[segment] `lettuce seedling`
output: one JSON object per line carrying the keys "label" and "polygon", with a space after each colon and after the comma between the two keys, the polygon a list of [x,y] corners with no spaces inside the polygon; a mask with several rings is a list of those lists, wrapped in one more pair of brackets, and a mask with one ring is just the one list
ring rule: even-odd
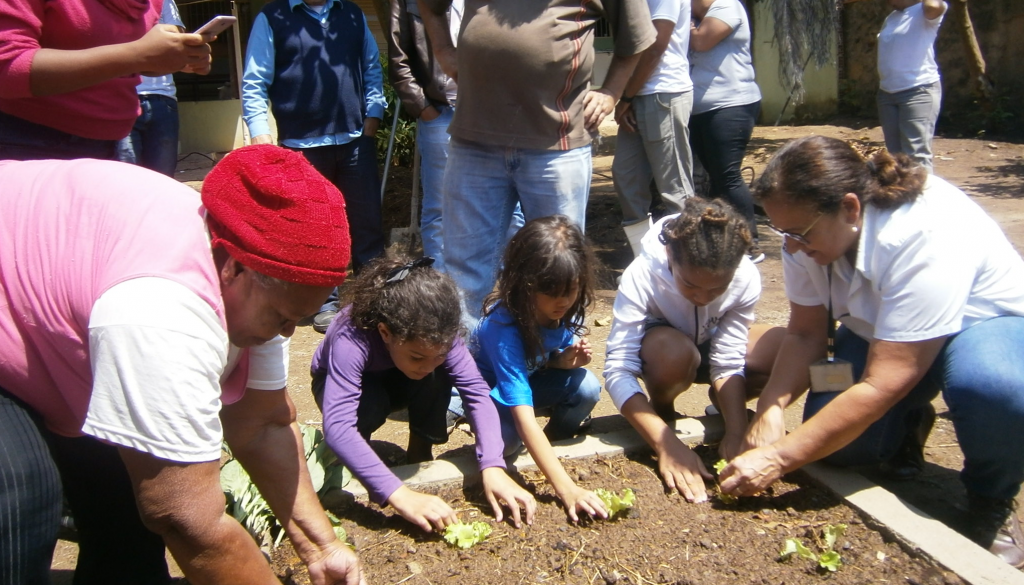
{"label": "lettuce seedling", "polygon": [[826,569],[831,572],[836,572],[842,565],[841,558],[838,552],[830,550],[822,554],[818,560],[819,566]]}
{"label": "lettuce seedling", "polygon": [[632,489],[628,488],[623,489],[620,495],[602,488],[598,488],[593,491],[602,501],[609,514],[609,519],[619,513],[631,509],[635,503],[635,495]]}
{"label": "lettuce seedling", "polygon": [[790,538],[785,541],[784,547],[780,553],[780,560],[786,560],[794,555],[807,560],[817,561],[820,567],[831,572],[836,572],[842,565],[841,556],[834,549],[837,542],[845,533],[847,525],[843,524],[828,525],[823,531],[825,542],[821,556],[817,556],[811,551],[799,540],[795,538]]}
{"label": "lettuce seedling", "polygon": [[787,538],[784,547],[780,553],[780,559],[785,560],[794,555],[809,560],[817,560],[817,556],[811,551],[799,540],[795,538]]}
{"label": "lettuce seedling", "polygon": [[491,526],[484,522],[477,521],[468,524],[460,522],[450,525],[445,529],[444,538],[448,543],[463,549],[467,549],[485,540],[492,531]]}
{"label": "lettuce seedling", "polygon": [[[723,504],[730,505],[734,504],[738,502],[738,497],[722,492],[719,483],[719,498]],[[721,459],[713,465],[716,475],[720,474],[722,471],[728,464],[727,460]]]}

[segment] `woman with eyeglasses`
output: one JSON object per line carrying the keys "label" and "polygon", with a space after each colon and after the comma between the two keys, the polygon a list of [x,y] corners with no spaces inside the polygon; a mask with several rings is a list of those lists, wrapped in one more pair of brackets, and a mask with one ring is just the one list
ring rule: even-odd
{"label": "woman with eyeglasses", "polygon": [[[784,236],[784,279],[792,310],[786,336],[744,442],[744,451],[720,475],[722,490],[734,495],[755,495],[782,475],[818,459],[845,466],[878,465],[897,477],[912,478],[923,466],[923,447],[934,418],[933,400],[941,390],[965,457],[961,479],[967,490],[973,538],[1016,568],[1024,565],[1024,537],[1012,506],[1024,475],[1024,337],[1024,262],[992,219],[963,192],[902,155],[881,151],[866,159],[841,140],[812,135],[788,143],[774,157],[755,186],[755,195],[765,208],[773,228]],[[782,412],[809,388],[802,425],[786,436]]]}

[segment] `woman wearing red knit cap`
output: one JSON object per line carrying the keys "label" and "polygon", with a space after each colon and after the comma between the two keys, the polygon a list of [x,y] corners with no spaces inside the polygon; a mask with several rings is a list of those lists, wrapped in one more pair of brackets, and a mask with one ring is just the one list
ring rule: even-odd
{"label": "woman wearing red knit cap", "polygon": [[301,155],[273,146],[252,146],[233,152],[208,174],[201,197],[176,181],[141,168],[98,160],[0,162],[0,322],[0,530],[0,584],[47,582],[64,491],[79,529],[80,553],[75,583],[169,583],[163,548],[165,544],[192,583],[247,584],[278,583],[249,534],[225,513],[219,478],[220,446],[225,439],[281,522],[316,584],[363,583],[358,558],[337,538],[312,489],[291,402],[284,389],[287,377],[287,341],[297,321],[315,312],[345,275],[350,245],[343,198]]}

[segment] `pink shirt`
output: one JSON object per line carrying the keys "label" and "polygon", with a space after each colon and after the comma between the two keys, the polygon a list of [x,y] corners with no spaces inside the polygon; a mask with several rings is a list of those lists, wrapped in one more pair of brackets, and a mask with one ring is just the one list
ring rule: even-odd
{"label": "pink shirt", "polygon": [[[35,53],[41,48],[77,50],[138,40],[157,22],[162,0],[1,0],[0,5],[0,111],[75,135],[91,139],[116,140],[127,136],[139,112],[139,104],[135,89],[140,80],[137,74],[110,80],[69,93],[45,96],[32,96],[30,89],[30,70]],[[136,11],[140,16],[132,18],[128,14]]]}
{"label": "pink shirt", "polygon": [[[49,429],[66,436],[79,436],[92,392],[92,370],[89,353],[89,319],[95,302],[110,286],[147,275],[180,283],[210,305],[225,326],[218,276],[212,257],[199,194],[176,181],[139,167],[113,162],[84,159],[73,161],[0,162],[0,368],[0,385],[42,415]],[[222,399],[226,404],[237,400],[245,390],[248,355],[226,382]]]}

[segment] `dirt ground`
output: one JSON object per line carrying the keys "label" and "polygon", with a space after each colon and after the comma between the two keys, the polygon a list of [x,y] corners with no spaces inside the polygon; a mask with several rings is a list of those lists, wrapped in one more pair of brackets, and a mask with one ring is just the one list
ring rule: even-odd
{"label": "dirt ground", "polygon": [[[436,535],[423,533],[389,509],[382,511],[356,503],[343,511],[352,538],[373,583],[426,585],[440,583],[529,583],[675,585],[731,583],[770,584],[814,582],[828,574],[813,561],[795,558],[778,561],[786,538],[797,538],[818,553],[822,531],[827,525],[847,524],[846,535],[835,544],[844,565],[827,579],[836,585],[872,582],[911,583],[936,585],[962,583],[956,576],[906,554],[899,546],[868,526],[838,498],[796,473],[772,487],[772,495],[746,499],[729,506],[715,498],[710,504],[686,505],[678,495],[665,494],[660,478],[650,470],[656,464],[649,454],[628,458],[621,456],[573,461],[566,464],[568,473],[589,489],[603,488],[616,493],[629,486],[637,496],[634,508],[609,521],[585,520],[571,525],[541,473],[527,470],[521,476],[538,499],[538,514],[533,526],[517,529],[509,523],[495,524],[478,511],[489,507],[480,489],[452,485],[429,491],[449,501],[467,522],[481,519],[494,529],[485,542],[463,552]],[[274,555],[276,572],[297,585],[309,584],[308,576],[289,546],[282,545]],[[716,457],[711,449],[704,449],[709,467]]]}
{"label": "dirt ground", "polygon": [[[969,138],[940,138],[935,139],[935,172],[964,190],[996,219],[1020,253],[1024,244],[1024,145]],[[615,278],[632,258],[619,224],[621,216],[611,180],[612,148],[608,140],[595,151],[593,180],[587,220],[587,233],[602,265],[598,299],[587,318],[595,357],[589,367],[600,377],[603,367],[608,325],[596,325],[610,320]],[[927,469],[920,479],[903,484],[885,483],[886,487],[936,517],[954,525],[962,521],[958,508],[966,499],[956,476],[963,460],[942,398],[935,401],[939,417],[926,448]],[[881,128],[854,121],[818,126],[756,127],[745,162],[758,176],[772,153],[789,139],[812,134],[822,134],[856,142],[865,149],[882,147]],[[761,246],[768,258],[758,266],[762,275],[763,293],[757,308],[758,322],[784,326],[789,315],[781,275],[780,239],[764,227],[760,229]],[[301,423],[319,424],[322,420],[309,392],[308,363],[322,336],[307,326],[299,328],[292,340],[289,386]],[[396,169],[389,178],[385,206],[385,230],[409,226],[411,177],[406,169]],[[402,413],[397,413],[373,436],[375,449],[390,463],[402,463],[409,432]],[[594,411],[593,432],[604,432],[628,425],[605,395]],[[707,403],[706,386],[696,386],[678,398],[675,409],[687,416],[701,416]],[[179,163],[179,179],[198,189],[212,162],[195,156]],[[54,583],[69,583],[76,552],[73,544],[61,542],[54,563]],[[471,452],[472,437],[465,425],[455,432],[448,444],[435,450],[438,457],[446,458]],[[398,520],[377,519],[375,525],[403,534],[413,530]],[[445,550],[446,564],[456,571],[467,562]],[[786,422],[791,429],[800,423],[800,407],[789,409]],[[354,518],[345,522],[354,534],[360,534],[359,522],[371,522]],[[540,546],[502,528],[510,539],[532,546]],[[376,543],[385,537],[366,532],[362,544]],[[559,572],[548,570],[550,583],[567,582]],[[361,510],[359,518],[384,515],[375,508]],[[587,535],[566,539],[574,552]],[[682,582],[704,582],[699,574],[688,574]],[[643,518],[661,518],[661,512],[643,512]],[[428,557],[415,560],[425,566],[438,562]],[[787,489],[799,494],[808,487],[792,486]],[[710,537],[713,542],[726,543],[726,536]],[[372,568],[377,565],[366,552],[364,558]],[[644,498],[644,511],[653,503],[653,498]],[[628,542],[635,542],[628,531],[621,535]],[[687,539],[672,541],[677,549]],[[608,522],[606,531],[620,525]],[[630,517],[621,525],[638,522]],[[656,572],[650,578],[660,583]],[[478,495],[468,499],[479,503]]]}

